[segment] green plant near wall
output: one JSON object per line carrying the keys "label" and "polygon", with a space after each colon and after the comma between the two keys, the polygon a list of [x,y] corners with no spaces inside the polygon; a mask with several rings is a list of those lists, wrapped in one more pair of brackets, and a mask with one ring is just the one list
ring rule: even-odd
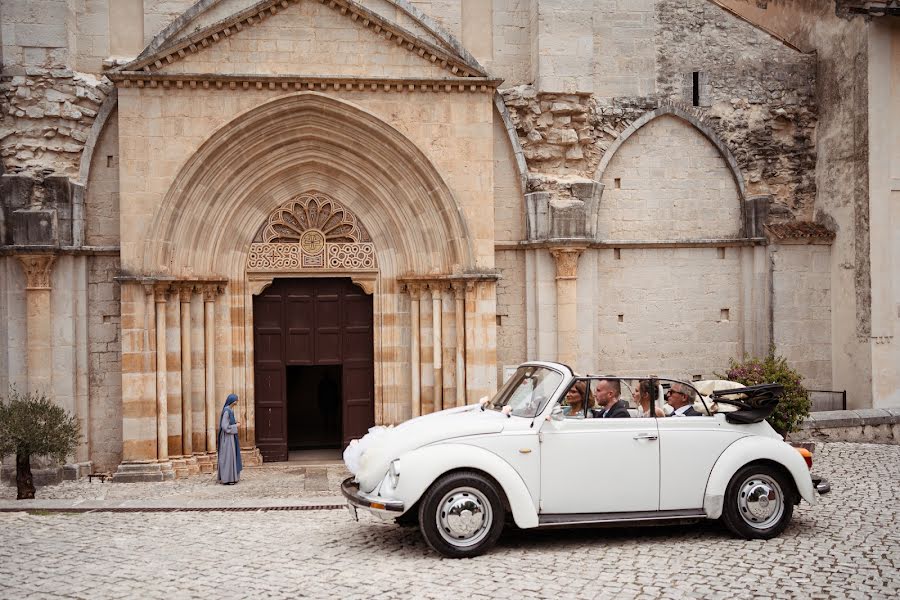
{"label": "green plant near wall", "polygon": [[33,393],[21,394],[15,390],[11,390],[7,398],[0,397],[0,458],[13,454],[16,456],[17,499],[33,499],[35,494],[30,462],[31,456],[49,456],[61,463],[75,450],[80,438],[80,427],[76,418],[70,415],[62,408],[41,393]]}
{"label": "green plant near wall", "polygon": [[803,376],[788,365],[787,360],[782,356],[776,355],[773,349],[766,358],[746,357],[741,362],[731,358],[728,370],[723,374],[716,374],[717,377],[741,383],[748,386],[765,383],[777,383],[783,385],[784,391],[775,410],[767,420],[779,434],[784,435],[797,429],[804,419],[809,415],[811,404],[808,392],[802,384]]}

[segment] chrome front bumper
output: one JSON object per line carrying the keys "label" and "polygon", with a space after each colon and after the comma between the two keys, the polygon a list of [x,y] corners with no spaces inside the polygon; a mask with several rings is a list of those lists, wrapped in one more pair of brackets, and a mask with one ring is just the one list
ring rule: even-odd
{"label": "chrome front bumper", "polygon": [[348,505],[351,509],[351,514],[355,517],[355,508],[363,508],[384,514],[396,513],[399,514],[404,512],[405,508],[402,501],[393,500],[389,500],[376,496],[372,496],[361,492],[358,483],[354,482],[352,476],[342,481],[341,488],[342,495],[347,499]]}

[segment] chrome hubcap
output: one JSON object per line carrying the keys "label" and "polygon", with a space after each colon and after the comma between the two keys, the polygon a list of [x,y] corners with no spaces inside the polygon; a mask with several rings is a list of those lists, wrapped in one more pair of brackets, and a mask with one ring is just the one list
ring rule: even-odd
{"label": "chrome hubcap", "polygon": [[778,522],[784,511],[784,496],[778,483],[767,475],[755,475],[746,479],[740,487],[738,499],[738,507],[742,518],[750,526],[757,529],[766,529]]}
{"label": "chrome hubcap", "polygon": [[466,547],[474,545],[481,541],[489,532],[492,522],[492,510],[489,502],[481,492],[471,487],[464,487],[452,490],[443,497],[438,507],[436,517],[438,529],[444,539],[449,543],[458,547]]}

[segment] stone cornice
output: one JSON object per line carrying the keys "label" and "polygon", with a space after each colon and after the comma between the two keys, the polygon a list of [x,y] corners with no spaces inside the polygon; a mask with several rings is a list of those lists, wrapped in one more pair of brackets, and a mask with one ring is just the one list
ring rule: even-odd
{"label": "stone cornice", "polygon": [[769,241],[765,238],[722,238],[700,239],[668,240],[604,240],[585,243],[583,239],[560,239],[533,241],[518,241],[498,242],[494,244],[495,251],[512,251],[536,249],[548,249],[567,245],[576,246],[583,246],[589,249],[645,248],[689,248],[712,247],[738,247],[767,245]]}
{"label": "stone cornice", "polygon": [[374,91],[397,92],[427,91],[434,92],[493,92],[502,83],[501,79],[474,77],[464,79],[440,78],[366,78],[335,76],[309,76],[187,73],[171,74],[151,73],[140,71],[121,71],[107,74],[109,78],[121,88],[207,89],[230,90],[315,91]]}
{"label": "stone cornice", "polygon": [[[262,0],[252,6],[176,41],[147,57],[137,59],[123,66],[121,70],[150,72],[177,61],[189,54],[200,52],[223,39],[239,33],[243,28],[255,25],[304,0]],[[459,77],[486,77],[485,73],[460,57],[452,54],[432,43],[420,38],[415,34],[351,0],[316,0],[337,11],[362,27],[369,28],[374,32],[418,55],[424,60],[437,64]]]}

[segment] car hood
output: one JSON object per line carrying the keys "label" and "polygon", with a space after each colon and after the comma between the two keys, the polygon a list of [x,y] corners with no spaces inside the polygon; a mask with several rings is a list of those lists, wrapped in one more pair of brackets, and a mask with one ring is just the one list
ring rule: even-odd
{"label": "car hood", "polygon": [[450,409],[411,419],[397,426],[380,430],[371,430],[358,444],[364,448],[358,461],[359,467],[355,475],[362,492],[372,492],[383,479],[392,460],[411,450],[437,442],[458,437],[498,433],[502,431],[507,420],[506,416],[494,410],[481,410],[478,404],[459,408]]}

